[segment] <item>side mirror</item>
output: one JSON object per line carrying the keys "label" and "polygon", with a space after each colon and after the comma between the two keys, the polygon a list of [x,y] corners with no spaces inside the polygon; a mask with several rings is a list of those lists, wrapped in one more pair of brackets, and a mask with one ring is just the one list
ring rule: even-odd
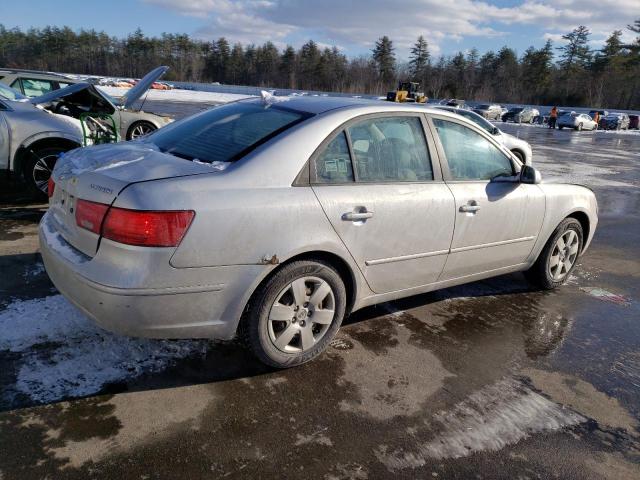
{"label": "side mirror", "polygon": [[491,132],[493,135],[497,135],[501,132],[500,131],[497,126],[496,128],[495,126],[494,126]]}
{"label": "side mirror", "polygon": [[520,182],[526,184],[539,184],[542,180],[541,175],[539,171],[533,167],[529,165],[523,165],[520,174]]}

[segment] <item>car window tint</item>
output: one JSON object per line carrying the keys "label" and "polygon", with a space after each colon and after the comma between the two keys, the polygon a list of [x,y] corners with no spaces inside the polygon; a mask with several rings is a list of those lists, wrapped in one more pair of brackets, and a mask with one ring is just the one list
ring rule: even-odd
{"label": "car window tint", "polygon": [[24,94],[31,97],[39,96],[48,93],[54,89],[52,81],[24,78],[22,78],[22,83]]}
{"label": "car window tint", "polygon": [[354,181],[352,166],[346,136],[344,130],[331,141],[315,159],[312,165],[311,178],[312,183],[328,184],[345,183]]}
{"label": "car window tint", "polygon": [[10,87],[20,92],[22,92],[22,89],[20,79],[15,79],[10,85]]}
{"label": "car window tint", "polygon": [[443,146],[453,180],[489,180],[498,176],[510,176],[514,174],[513,167],[510,160],[496,147],[481,135],[466,127],[456,123],[434,118],[436,130]]}
{"label": "car window tint", "polygon": [[348,127],[349,135],[351,139],[358,181],[367,182],[427,181],[433,179],[431,161],[421,122],[418,117],[400,116],[398,117],[381,117],[364,120]]}
{"label": "car window tint", "polygon": [[180,121],[156,131],[148,137],[148,141],[158,146],[160,150],[186,159],[207,162],[219,161],[224,162],[235,161],[266,140],[310,116],[309,114],[274,105],[267,105],[255,102],[237,102],[218,107]]}

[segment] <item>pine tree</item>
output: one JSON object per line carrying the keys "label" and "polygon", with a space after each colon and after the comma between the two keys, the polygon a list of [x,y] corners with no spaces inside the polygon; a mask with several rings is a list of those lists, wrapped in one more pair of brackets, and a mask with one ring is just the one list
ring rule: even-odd
{"label": "pine tree", "polygon": [[430,53],[428,49],[428,43],[421,34],[412,48],[411,47],[410,62],[411,74],[414,80],[423,82],[427,75],[427,70],[430,63]]}
{"label": "pine tree", "polygon": [[376,42],[373,51],[373,60],[377,68],[380,80],[386,85],[390,85],[395,79],[395,71],[396,67],[395,60],[394,48],[391,40],[385,35]]}
{"label": "pine tree", "polygon": [[582,25],[567,34],[561,37],[569,43],[557,49],[562,51],[560,64],[566,71],[576,67],[586,68],[591,60],[592,54],[588,44],[591,33],[587,27]]}

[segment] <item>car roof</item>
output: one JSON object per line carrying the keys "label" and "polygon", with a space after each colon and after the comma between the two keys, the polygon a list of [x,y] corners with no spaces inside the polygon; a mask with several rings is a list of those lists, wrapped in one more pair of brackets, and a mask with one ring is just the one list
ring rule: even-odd
{"label": "car roof", "polygon": [[74,79],[62,74],[54,72],[50,72],[33,70],[24,69],[6,68],[0,68],[0,73],[23,74],[35,75],[39,76],[50,77],[54,77],[57,79],[75,80]]}
{"label": "car roof", "polygon": [[[383,100],[355,98],[351,97],[326,97],[304,96],[294,96],[290,97],[274,97],[279,100],[272,100],[274,106],[295,110],[315,115],[319,115],[324,113],[348,110],[353,117],[363,114],[391,113],[396,112],[414,112],[436,114],[459,119],[461,118],[456,109],[450,110],[442,108],[433,108],[437,105],[419,104],[410,102],[404,103],[391,102]],[[264,100],[253,97],[238,101],[244,103],[259,103]],[[470,124],[475,125],[471,120],[463,119]]]}

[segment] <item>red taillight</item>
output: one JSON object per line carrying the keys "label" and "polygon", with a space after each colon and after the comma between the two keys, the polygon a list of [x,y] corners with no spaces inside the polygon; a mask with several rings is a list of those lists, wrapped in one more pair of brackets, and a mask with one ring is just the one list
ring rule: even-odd
{"label": "red taillight", "polygon": [[141,211],[116,208],[111,208],[108,213],[103,226],[102,233],[103,237],[117,242],[131,245],[155,247],[169,247],[178,245],[189,227],[195,215],[194,211]]}
{"label": "red taillight", "polygon": [[49,178],[47,184],[47,193],[49,198],[51,198],[53,196],[55,189],[55,183],[52,176],[50,177]]}
{"label": "red taillight", "polygon": [[132,210],[114,207],[109,208],[109,205],[82,200],[78,200],[76,206],[76,221],[77,225],[113,241],[130,245],[156,247],[169,247],[178,245],[189,227],[195,215],[195,211],[146,211]]}
{"label": "red taillight", "polygon": [[81,227],[99,235],[100,233],[103,219],[109,207],[109,205],[79,199],[76,204],[75,212],[76,224]]}

